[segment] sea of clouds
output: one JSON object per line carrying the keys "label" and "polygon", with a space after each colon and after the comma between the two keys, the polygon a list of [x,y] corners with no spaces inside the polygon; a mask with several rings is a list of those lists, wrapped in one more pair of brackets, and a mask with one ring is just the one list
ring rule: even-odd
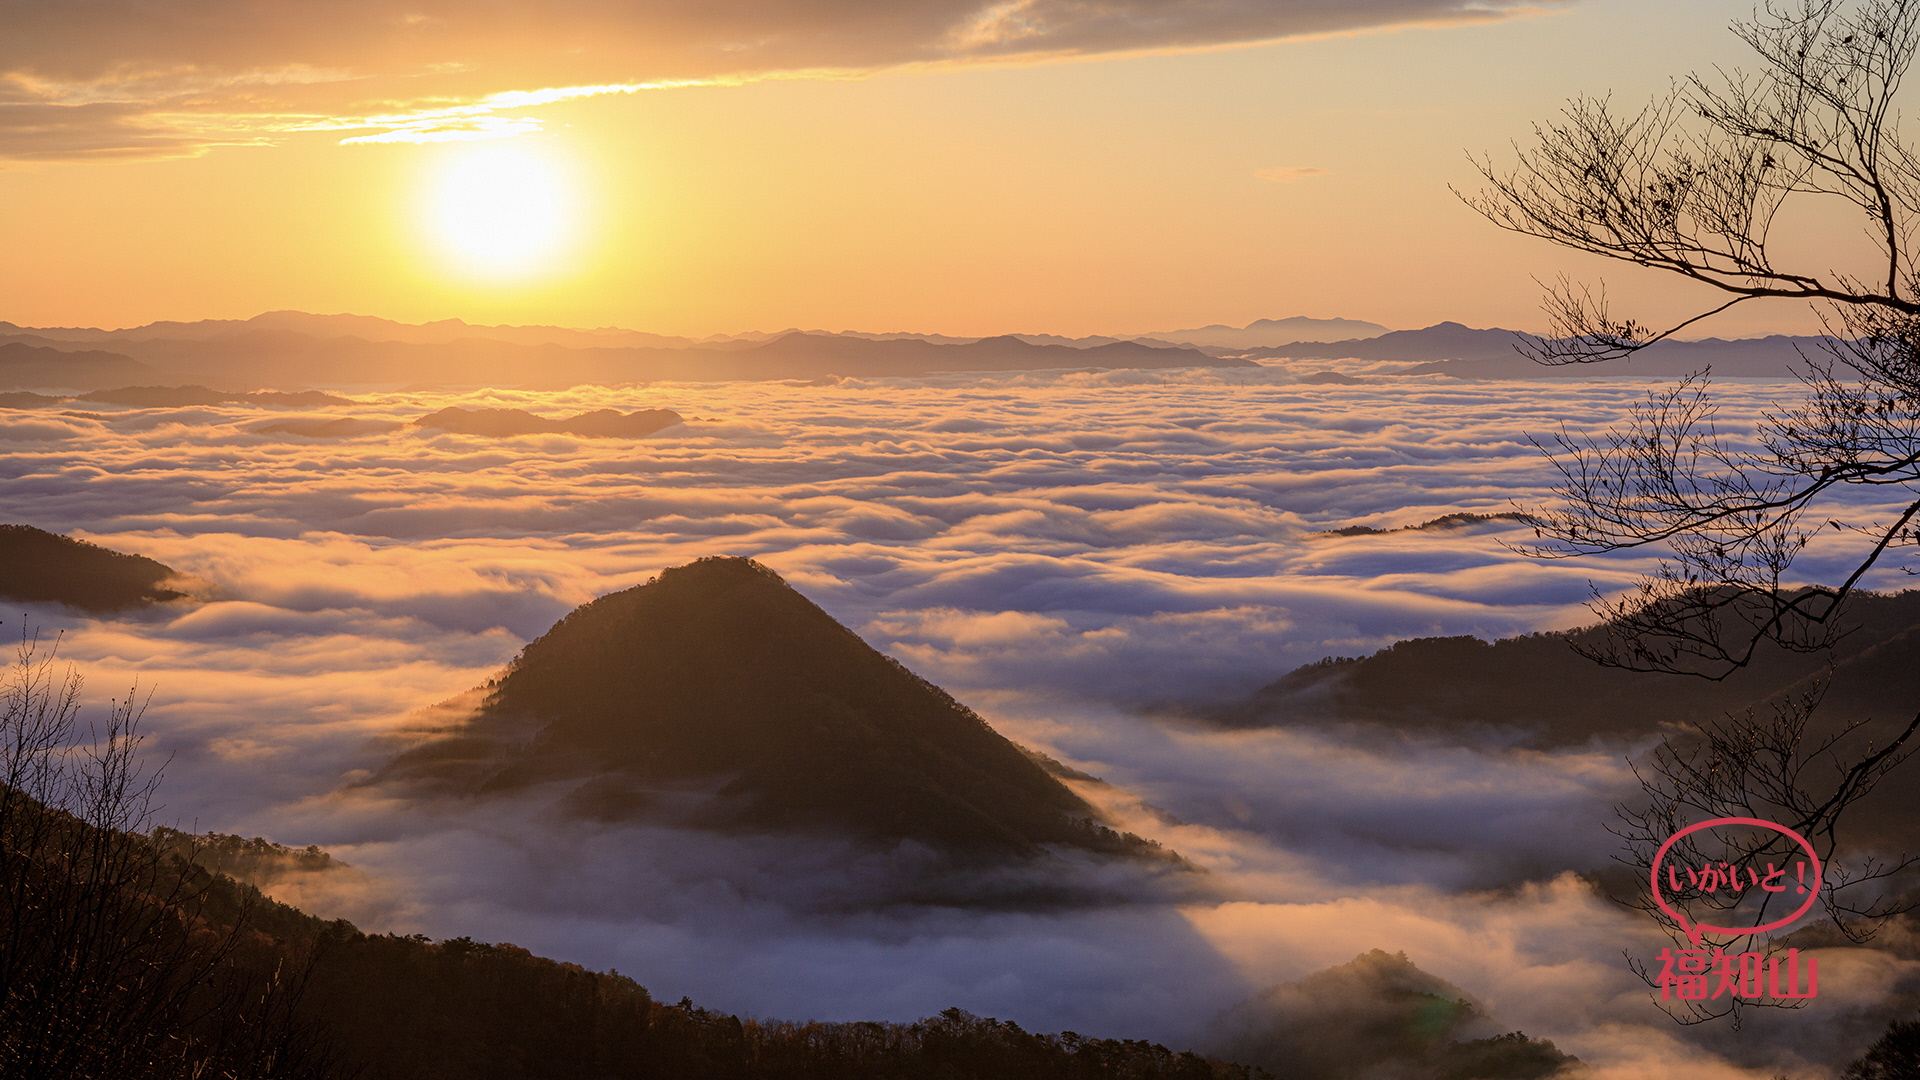
{"label": "sea of clouds", "polygon": [[[137,685],[154,762],[166,761],[162,817],[181,826],[325,845],[355,871],[285,898],[372,929],[513,941],[544,954],[632,974],[660,996],[766,1017],[908,1019],[954,1005],[1043,1029],[1192,1043],[1211,1016],[1261,987],[1386,948],[1477,995],[1502,1029],[1548,1037],[1612,1075],[1769,1076],[1858,1052],[1884,1022],[1872,1005],[1914,970],[1876,951],[1834,952],[1823,965],[1820,1007],[1736,1038],[1679,1029],[1656,1012],[1620,954],[1653,955],[1664,941],[1566,875],[1604,866],[1618,843],[1603,828],[1633,783],[1619,744],[1541,752],[1491,746],[1356,744],[1309,730],[1218,731],[1154,720],[1156,705],[1227,701],[1324,655],[1363,655],[1408,636],[1507,634],[1582,624],[1590,589],[1617,590],[1653,566],[1651,554],[1542,563],[1509,548],[1532,534],[1515,521],[1342,537],[1327,529],[1413,526],[1450,512],[1505,513],[1546,500],[1555,473],[1531,440],[1618,425],[1649,384],[1620,381],[1485,382],[1377,376],[1357,385],[1306,385],[1278,368],[1258,371],[1072,372],[893,380],[378,393],[310,415],[407,421],[446,406],[522,408],[556,417],[596,408],[674,408],[688,422],[639,442],[549,435],[491,439],[414,428],[341,440],[255,433],[289,413],[252,407],[0,411],[0,516],[154,557],[197,579],[206,602],[96,620],[52,607],[5,613],[6,631],[37,625],[85,675],[93,708]],[[1028,912],[820,904],[863,876],[899,873],[898,861],[847,849],[557,821],[532,804],[430,809],[342,786],[377,766],[400,738],[457,714],[431,707],[479,685],[572,606],[710,553],[757,557],[838,619],[982,713],[1007,735],[1109,782],[1085,794],[1213,872],[1215,899]],[[1750,381],[1716,386],[1730,438],[1747,440],[1760,413],[1798,385]],[[1838,578],[1849,553],[1829,539],[1802,563],[1808,580]]]}

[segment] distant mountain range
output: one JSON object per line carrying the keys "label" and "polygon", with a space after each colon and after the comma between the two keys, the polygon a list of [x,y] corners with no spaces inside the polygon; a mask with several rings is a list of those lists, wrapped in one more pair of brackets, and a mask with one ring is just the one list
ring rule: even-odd
{"label": "distant mountain range", "polygon": [[0,321],[0,338],[34,336],[45,342],[126,343],[160,340],[187,341],[214,341],[262,331],[283,331],[318,338],[356,337],[370,341],[394,341],[421,344],[443,344],[466,340],[492,340],[527,345],[551,344],[572,347],[630,346],[683,347],[698,343],[694,339],[613,328],[586,330],[547,326],[487,326],[451,319],[421,324],[409,324],[381,318],[346,314],[321,315],[295,311],[274,311],[243,320],[159,321],[132,328],[111,330],[73,327],[30,328]]}
{"label": "distant mountain range", "polygon": [[1218,324],[1193,329],[1151,332],[1140,337],[1173,343],[1241,350],[1271,347],[1283,343],[1305,340],[1310,336],[1315,340],[1365,339],[1388,333],[1388,328],[1369,322],[1339,318],[1323,319],[1296,316],[1282,319],[1261,319],[1239,328]]}
{"label": "distant mountain range", "polygon": [[1413,362],[1415,366],[1391,372],[1402,377],[1435,374],[1478,379],[1538,379],[1607,376],[1678,377],[1710,367],[1716,376],[1788,378],[1807,367],[1807,358],[1826,358],[1822,337],[1778,335],[1754,339],[1712,339],[1659,342],[1626,358],[1601,363],[1542,366],[1516,350],[1529,335],[1505,329],[1474,329],[1455,322],[1443,322],[1430,327],[1337,341],[1302,341],[1250,351],[1248,357],[1296,359],[1355,359],[1373,361]]}
{"label": "distant mountain range", "polygon": [[[0,320],[0,340],[22,340],[30,344],[128,342],[159,340],[212,341],[267,330],[287,331],[317,338],[357,337],[369,341],[393,341],[417,344],[448,344],[461,341],[486,340],[525,345],[556,345],[574,348],[633,347],[748,346],[803,332],[811,336],[880,340],[916,339],[941,344],[969,344],[981,338],[926,333],[802,330],[798,327],[693,338],[608,327],[585,329],[544,326],[480,325],[454,318],[419,324],[348,314],[322,315],[296,311],[274,311],[243,320],[160,321],[126,329],[67,327],[29,328]],[[1315,337],[1319,339],[1366,338],[1388,329],[1368,321],[1299,317],[1260,319],[1241,329],[1218,324],[1200,328],[1120,337],[1097,335],[1073,338],[1047,334],[1016,334],[1028,343],[1091,347],[1126,340],[1246,349]]]}
{"label": "distant mountain range", "polygon": [[400,755],[367,783],[478,799],[563,782],[571,788],[561,804],[568,813],[600,820],[635,820],[730,831],[824,833],[890,843],[907,840],[974,857],[1032,856],[1054,846],[1109,856],[1166,858],[1155,845],[1104,827],[1100,813],[1065,786],[1041,761],[994,731],[982,718],[863,641],[757,562],[716,556],[664,571],[650,583],[603,597],[575,610],[521,652],[467,724]]}
{"label": "distant mountain range", "polygon": [[732,341],[713,344],[568,344],[475,337],[440,341],[374,340],[352,335],[327,335],[251,322],[220,325],[217,335],[200,323],[178,332],[165,324],[102,336],[95,332],[63,331],[83,337],[57,338],[37,331],[0,336],[0,389],[98,389],[172,381],[234,386],[481,384],[543,388],[665,380],[707,381],[922,376],[936,373],[1076,368],[1255,367],[1252,361],[1218,357],[1187,347],[1116,340],[1088,347],[1034,343],[1012,335],[954,343],[793,333],[762,342]]}
{"label": "distant mountain range", "polygon": [[0,342],[0,389],[55,388],[93,390],[155,380],[161,373],[152,367],[120,353],[88,349],[30,345],[17,341]]}
{"label": "distant mountain range", "polygon": [[[791,331],[729,335],[698,340],[612,328],[582,330],[545,326],[480,326],[454,320],[415,325],[362,316],[282,311],[240,320],[154,323],[130,329],[27,328],[0,321],[0,390],[81,390],[188,382],[244,387],[497,385],[549,390],[587,383],[909,377],[932,374],[1073,368],[1150,369],[1253,366],[1260,360],[1357,360],[1407,365],[1369,377],[1440,375],[1474,379],[1540,379],[1618,376],[1678,377],[1707,367],[1720,376],[1786,378],[1826,355],[1820,337],[1777,336],[1735,340],[1664,341],[1624,359],[1589,365],[1540,366],[1515,350],[1526,335],[1502,328],[1476,329],[1452,321],[1401,332],[1357,320],[1296,317],[1160,332],[1135,339],[1025,335],[971,338],[930,334]],[[1311,382],[1344,382],[1354,376],[1314,371]]]}

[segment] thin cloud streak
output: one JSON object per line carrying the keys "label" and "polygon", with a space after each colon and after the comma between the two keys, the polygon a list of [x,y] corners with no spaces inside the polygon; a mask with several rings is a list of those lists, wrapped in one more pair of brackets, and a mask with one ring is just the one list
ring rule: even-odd
{"label": "thin cloud streak", "polygon": [[1277,183],[1288,183],[1316,176],[1327,175],[1330,171],[1324,168],[1304,166],[1295,166],[1291,167],[1277,167],[1260,170],[1255,173],[1257,178]]}

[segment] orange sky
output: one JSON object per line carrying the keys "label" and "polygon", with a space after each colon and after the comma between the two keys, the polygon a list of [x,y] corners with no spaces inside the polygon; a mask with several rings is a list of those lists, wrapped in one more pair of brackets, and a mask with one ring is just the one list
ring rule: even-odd
{"label": "orange sky", "polygon": [[[462,23],[450,0],[366,42],[320,26],[252,26],[237,17],[203,40],[184,16],[140,36],[105,14],[92,27],[19,17],[26,30],[0,53],[0,217],[0,318],[25,325],[130,325],[161,318],[243,317],[283,307],[423,320],[610,325],[692,335],[787,327],[950,332],[1131,333],[1298,314],[1353,317],[1405,328],[1442,320],[1537,328],[1538,276],[1607,272],[1610,289],[1653,317],[1692,302],[1671,283],[1500,234],[1457,202],[1447,185],[1473,186],[1466,151],[1499,151],[1578,92],[1637,100],[1665,87],[1667,76],[1740,55],[1724,27],[1746,4],[1589,0],[1485,16],[1444,0],[1346,4],[1197,2],[1193,25],[1076,24],[1041,0],[948,10],[933,0],[891,20],[821,5],[718,5],[698,25],[627,18],[593,3],[555,6],[554,27]],[[462,175],[494,175],[503,159],[524,163],[550,195],[514,196],[470,226],[445,224]],[[491,263],[449,232],[472,227],[483,250],[505,218],[532,213],[532,255],[510,247]],[[1798,309],[1776,306],[1700,328],[1728,336],[1808,325]],[[622,88],[513,107],[487,106],[487,94],[606,84]],[[1347,32],[1256,43],[1277,33],[1346,28]],[[633,89],[666,78],[727,83]],[[478,141],[403,141],[490,133],[505,136]],[[339,25],[379,8],[347,3]]]}

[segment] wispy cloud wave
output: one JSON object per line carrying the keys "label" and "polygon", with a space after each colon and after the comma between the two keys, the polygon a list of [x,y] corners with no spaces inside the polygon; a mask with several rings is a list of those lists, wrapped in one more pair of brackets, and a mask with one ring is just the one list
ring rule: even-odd
{"label": "wispy cloud wave", "polygon": [[76,9],[29,0],[0,0],[0,156],[33,161],[192,154],[223,144],[261,142],[312,129],[367,129],[358,142],[488,137],[530,130],[540,120],[517,110],[588,94],[773,77],[839,76],[913,65],[945,65],[1217,46],[1418,23],[1463,23],[1506,17],[1526,7],[1506,0],[1312,0],[1287,4],[1248,0],[1012,0],[938,0],[886,6],[833,0],[801,4],[756,0],[697,5],[566,0],[520,0],[505,4],[436,0],[401,8],[368,0],[312,5],[264,5],[235,0],[113,0]]}

